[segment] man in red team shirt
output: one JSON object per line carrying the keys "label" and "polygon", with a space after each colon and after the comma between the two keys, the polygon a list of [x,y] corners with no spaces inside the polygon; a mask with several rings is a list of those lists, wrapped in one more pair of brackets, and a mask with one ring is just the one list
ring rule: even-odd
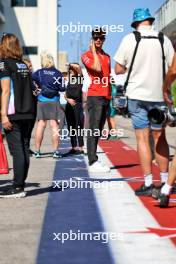
{"label": "man in red team shirt", "polygon": [[[106,33],[100,28],[95,28],[92,32],[92,39],[90,45],[90,50],[86,52],[82,55],[82,61],[86,68],[88,73],[91,80],[91,83],[88,90],[87,105],[88,110],[89,114],[89,132],[87,136],[87,148],[89,163],[89,170],[92,172],[109,172],[110,168],[104,165],[98,161],[98,157],[96,154],[98,142],[99,137],[97,132],[98,130],[100,134],[104,126],[106,120],[106,116],[110,98],[111,98],[110,85],[110,73],[111,69],[110,64],[110,56],[104,52],[102,48],[105,38]],[[90,131],[92,132],[90,135]]]}

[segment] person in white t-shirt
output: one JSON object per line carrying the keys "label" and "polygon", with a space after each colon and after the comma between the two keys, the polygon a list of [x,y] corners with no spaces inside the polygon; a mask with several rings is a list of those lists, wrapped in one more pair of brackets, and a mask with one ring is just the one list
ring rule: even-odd
{"label": "person in white t-shirt", "polygon": [[[162,47],[158,37],[159,32],[154,31],[152,24],[156,18],[152,17],[148,8],[139,8],[134,10],[133,21],[131,25],[135,30],[139,32],[142,37],[139,44],[134,62],[127,87],[126,94],[128,97],[128,109],[131,115],[133,127],[134,127],[137,141],[137,148],[141,165],[144,175],[144,183],[140,188],[135,191],[136,195],[140,195],[151,196],[154,191],[155,193],[155,186],[153,185],[152,164],[152,158],[149,139],[150,129],[152,132],[155,144],[155,157],[160,170],[161,182],[163,185],[167,180],[168,175],[169,153],[169,148],[166,140],[164,127],[161,125],[157,125],[151,124],[148,118],[148,113],[150,109],[157,107],[161,107],[165,106],[162,89],[163,81],[163,60]],[[133,32],[124,37],[114,57],[116,62],[115,69],[115,73],[118,74],[128,73],[132,60],[137,41]],[[163,36],[164,40],[163,46],[165,58],[166,69],[171,66],[174,52],[171,42],[166,36]],[[152,36],[152,38],[142,38],[147,37]]]}

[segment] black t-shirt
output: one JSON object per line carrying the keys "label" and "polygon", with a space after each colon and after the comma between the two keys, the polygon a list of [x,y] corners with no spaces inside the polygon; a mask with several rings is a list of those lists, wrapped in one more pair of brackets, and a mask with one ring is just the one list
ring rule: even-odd
{"label": "black t-shirt", "polygon": [[27,66],[23,61],[9,58],[10,59],[5,59],[0,61],[0,79],[10,79],[10,94],[8,110],[8,116],[10,120],[15,120],[34,119],[35,117],[35,104],[34,97],[32,93],[32,80],[31,75]]}
{"label": "black t-shirt", "polygon": [[69,98],[73,99],[78,102],[82,102],[82,89],[83,83],[82,85],[83,79],[83,77],[81,76],[77,76],[79,77],[76,77],[72,79],[70,77],[70,79],[67,86],[66,93],[67,98]]}

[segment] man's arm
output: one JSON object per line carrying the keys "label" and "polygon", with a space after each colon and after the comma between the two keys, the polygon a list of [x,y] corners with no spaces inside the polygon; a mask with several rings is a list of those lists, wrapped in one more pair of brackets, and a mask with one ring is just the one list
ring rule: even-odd
{"label": "man's arm", "polygon": [[93,53],[94,60],[94,64],[92,65],[91,69],[97,72],[101,72],[102,70],[101,65],[99,61],[99,59],[96,53]]}
{"label": "man's arm", "polygon": [[115,69],[114,69],[116,74],[118,75],[119,74],[124,74],[126,71],[126,67],[118,63],[115,64]]}
{"label": "man's arm", "polygon": [[92,67],[91,65],[91,69],[97,72],[101,72],[102,71],[101,64],[100,64],[98,56],[96,52],[94,52],[93,55],[93,59],[94,61]]}
{"label": "man's arm", "polygon": [[97,54],[96,51],[95,45],[93,39],[90,44],[90,49],[93,55],[93,66],[92,64],[91,69],[97,72],[101,72],[102,70],[100,62]]}
{"label": "man's arm", "polygon": [[7,130],[11,130],[12,129],[12,125],[9,121],[8,116],[7,118],[8,110],[8,106],[10,94],[10,79],[3,79],[5,80],[1,80],[1,87],[2,91],[1,98],[1,111],[2,123],[3,127]]}
{"label": "man's arm", "polygon": [[170,98],[170,88],[172,83],[176,78],[176,55],[175,53],[173,60],[172,65],[169,69],[164,82],[163,89],[163,93],[165,101],[169,104],[172,104],[172,100]]}
{"label": "man's arm", "polygon": [[116,62],[115,66],[115,70],[114,68],[116,74],[118,75],[119,74],[125,74],[127,69],[126,67],[127,63],[129,60],[128,56],[129,50],[129,44],[130,40],[129,37],[125,37],[122,41],[116,52],[115,56],[114,57],[115,62]]}
{"label": "man's arm", "polygon": [[92,55],[91,56],[86,53],[82,55],[81,60],[82,58],[82,61],[86,68],[97,72],[101,72],[102,70],[100,62],[98,56],[96,52],[96,50],[93,40],[90,44],[90,50]]}

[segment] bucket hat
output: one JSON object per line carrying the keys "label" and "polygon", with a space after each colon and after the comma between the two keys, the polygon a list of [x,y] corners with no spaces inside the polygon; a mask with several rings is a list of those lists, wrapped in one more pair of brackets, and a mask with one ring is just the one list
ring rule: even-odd
{"label": "bucket hat", "polygon": [[133,17],[133,23],[132,21],[131,27],[135,27],[135,23],[137,22],[141,22],[147,20],[151,20],[152,22],[156,19],[150,14],[150,12],[148,8],[138,8],[134,10]]}

